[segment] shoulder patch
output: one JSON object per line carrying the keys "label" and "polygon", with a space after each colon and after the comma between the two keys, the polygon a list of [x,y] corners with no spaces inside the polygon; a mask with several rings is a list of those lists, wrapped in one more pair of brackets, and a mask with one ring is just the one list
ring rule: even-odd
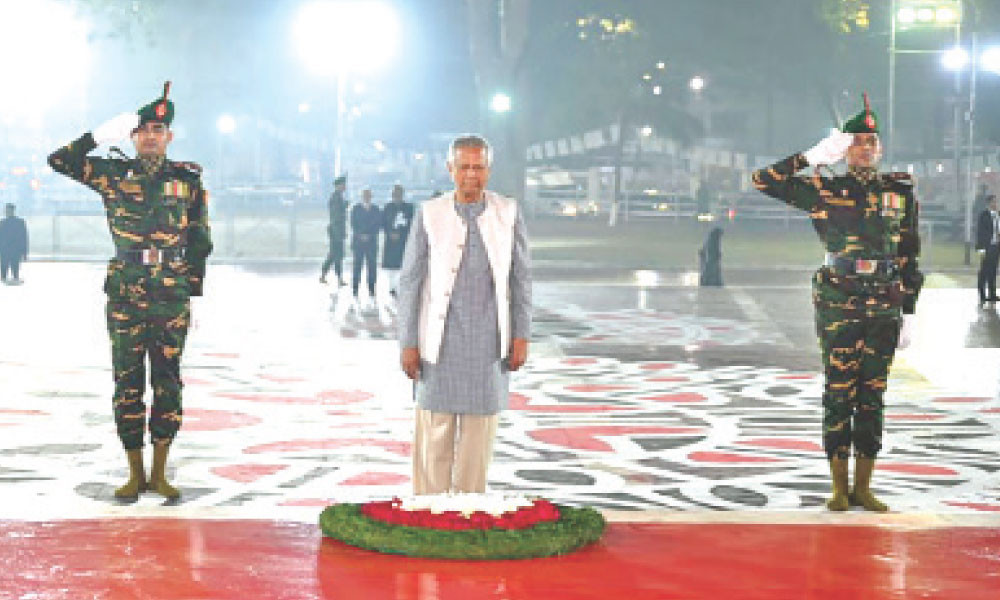
{"label": "shoulder patch", "polygon": [[199,164],[191,161],[172,161],[172,165],[176,168],[194,175],[200,176],[203,170]]}
{"label": "shoulder patch", "polygon": [[907,189],[912,189],[915,185],[914,179],[912,175],[906,172],[891,172],[883,174],[883,180],[900,188]]}

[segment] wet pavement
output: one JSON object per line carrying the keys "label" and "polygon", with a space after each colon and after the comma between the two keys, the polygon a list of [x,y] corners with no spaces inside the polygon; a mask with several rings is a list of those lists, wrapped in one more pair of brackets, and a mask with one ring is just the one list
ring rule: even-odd
{"label": "wet pavement", "polygon": [[[540,493],[560,501],[625,511],[799,511],[819,514],[829,483],[819,437],[821,378],[806,271],[756,272],[753,284],[697,289],[686,274],[595,270],[544,265],[536,267],[536,318],[530,364],[514,379],[510,410],[504,413],[490,477],[491,488]],[[212,265],[204,298],[194,300],[194,322],[184,359],[185,421],[172,455],[173,476],[183,492],[179,515],[221,512],[312,520],[318,508],[334,501],[385,497],[408,492],[412,414],[411,387],[398,369],[392,306],[380,299],[377,311],[352,308],[347,288],[319,285],[313,265]],[[6,321],[0,348],[0,475],[5,517],[86,516],[161,509],[156,498],[143,496],[137,506],[118,506],[110,494],[127,473],[110,414],[110,358],[103,317],[102,266],[95,263],[28,263],[24,285],[0,287]],[[918,305],[918,331],[914,346],[898,355],[887,396],[887,434],[875,486],[895,510],[937,513],[1000,513],[1000,384],[1000,321],[995,310],[977,309],[974,290],[958,287],[927,288]],[[730,281],[751,279],[747,274],[731,273]]]}

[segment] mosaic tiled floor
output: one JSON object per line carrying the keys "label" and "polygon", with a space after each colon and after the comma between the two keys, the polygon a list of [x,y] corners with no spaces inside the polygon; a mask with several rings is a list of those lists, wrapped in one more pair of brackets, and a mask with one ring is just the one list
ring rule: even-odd
{"label": "mosaic tiled floor", "polygon": [[[649,290],[653,300],[646,308],[601,306],[611,293],[590,292],[592,305],[559,303],[541,281],[534,356],[518,378],[500,429],[489,485],[495,489],[535,491],[561,501],[624,510],[816,510],[829,487],[825,462],[818,444],[820,378],[816,372],[757,365],[703,366],[696,360],[636,360],[625,357],[564,353],[598,336],[597,343],[756,348],[762,354],[775,345],[787,345],[779,323],[760,323],[735,310],[705,317],[668,307],[670,290]],[[390,307],[361,312],[304,274],[261,274],[228,267],[215,267],[206,298],[195,301],[195,324],[185,358],[185,422],[173,454],[174,477],[184,493],[180,505],[195,512],[228,509],[275,517],[341,500],[390,496],[408,491],[412,408],[409,384],[398,371]],[[93,265],[35,265],[23,287],[0,289],[10,322],[0,345],[0,479],[5,516],[28,517],[49,512],[89,514],[120,510],[110,493],[125,475],[124,459],[113,432],[109,406],[111,383],[99,288],[100,268]],[[1000,406],[991,388],[978,390],[923,376],[924,354],[914,351],[900,355],[888,394],[886,445],[875,483],[896,511],[1000,513]],[[998,365],[992,350],[983,350],[969,360]],[[143,496],[139,505],[154,506],[158,500]]]}

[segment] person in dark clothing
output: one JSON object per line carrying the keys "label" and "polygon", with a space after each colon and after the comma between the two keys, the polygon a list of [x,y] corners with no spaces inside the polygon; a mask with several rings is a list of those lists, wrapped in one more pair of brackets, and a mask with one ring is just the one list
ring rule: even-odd
{"label": "person in dark clothing", "polygon": [[377,273],[377,266],[378,234],[382,227],[382,219],[381,212],[378,207],[372,204],[372,193],[370,189],[364,189],[362,193],[362,202],[354,205],[351,210],[350,219],[352,232],[351,245],[353,260],[353,269],[352,292],[356,300],[358,293],[362,268],[367,264],[367,281],[371,304],[374,305]]}
{"label": "person in dark clothing", "polygon": [[393,187],[392,194],[392,201],[383,208],[383,226],[385,233],[382,266],[387,272],[390,280],[390,295],[395,296],[405,247],[414,214],[414,205],[404,201],[404,188],[398,184]]}
{"label": "person in dark clothing", "polygon": [[15,215],[15,205],[7,204],[5,208],[5,218],[0,221],[0,279],[5,283],[20,283],[20,263],[27,259],[28,249],[28,234],[25,221]]}
{"label": "person in dark clothing", "polygon": [[1000,262],[1000,216],[996,197],[989,194],[986,198],[986,206],[979,216],[977,227],[976,248],[981,257],[977,283],[980,307],[985,307],[987,303],[994,303],[998,301],[996,293],[996,282],[998,266]]}
{"label": "person in dark clothing", "polygon": [[702,247],[699,251],[700,274],[699,281],[699,286],[723,286],[721,270],[721,239],[723,232],[722,227],[716,227],[711,230]]}
{"label": "person in dark clothing", "polygon": [[344,254],[344,242],[346,235],[347,202],[345,196],[348,176],[344,175],[334,179],[335,190],[331,195],[328,203],[329,215],[329,223],[327,229],[329,244],[328,254],[322,265],[320,282],[325,284],[328,271],[332,265],[338,278],[338,286],[346,285],[342,276],[342,266]]}

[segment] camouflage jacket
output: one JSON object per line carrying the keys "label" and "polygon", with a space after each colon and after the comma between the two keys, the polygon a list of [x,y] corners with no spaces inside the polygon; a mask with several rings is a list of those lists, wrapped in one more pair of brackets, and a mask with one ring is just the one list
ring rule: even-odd
{"label": "camouflage jacket", "polygon": [[831,288],[819,293],[828,295],[817,299],[846,308],[865,308],[857,302],[857,296],[874,296],[866,302],[872,308],[901,308],[906,315],[913,313],[916,300],[923,282],[917,259],[920,249],[918,226],[918,203],[914,195],[912,178],[906,173],[874,173],[869,177],[853,173],[835,176],[822,176],[817,172],[810,176],[796,176],[796,172],[810,165],[802,154],[797,154],[752,173],[753,183],[757,189],[791,206],[808,212],[814,228],[828,252],[851,259],[888,260],[895,262],[895,271],[883,276],[843,275],[825,267],[817,276],[817,281]]}
{"label": "camouflage jacket", "polygon": [[196,164],[166,160],[156,174],[144,175],[138,159],[103,158],[87,156],[96,146],[92,134],[88,133],[52,153],[47,160],[54,170],[83,184],[100,194],[103,200],[109,228],[117,254],[153,248],[178,252],[171,259],[160,264],[145,265],[115,257],[110,260],[104,289],[111,299],[140,301],[159,300],[185,300],[191,295],[200,295],[204,276],[204,262],[211,250],[206,194],[200,179],[200,167]]}

